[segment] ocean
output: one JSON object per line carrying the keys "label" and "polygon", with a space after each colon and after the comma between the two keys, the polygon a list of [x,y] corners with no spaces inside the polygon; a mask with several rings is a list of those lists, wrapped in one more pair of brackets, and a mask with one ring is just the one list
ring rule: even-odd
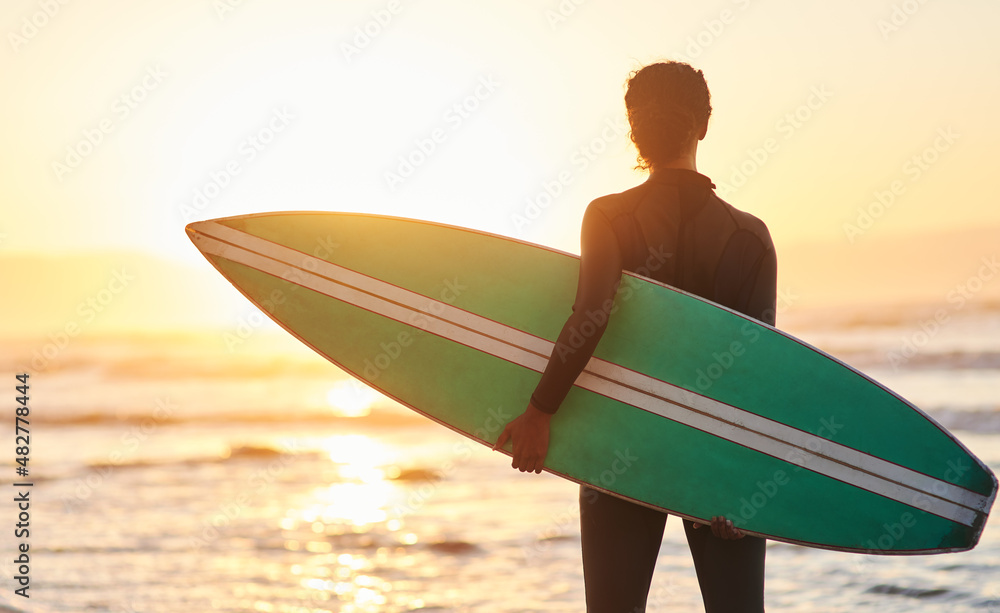
{"label": "ocean", "polygon": [[[550,475],[522,474],[510,468],[509,460],[399,406],[356,383],[283,332],[262,326],[243,335],[229,329],[177,335],[160,334],[9,340],[2,358],[11,413],[1,428],[10,483],[30,481],[30,536],[15,537],[17,487],[11,485],[2,507],[7,527],[0,531],[4,557],[0,610],[73,613],[254,611],[280,613],[443,611],[579,612],[584,610],[576,485]],[[783,312],[779,326],[871,375],[935,417],[995,471],[1000,471],[1000,304]],[[769,611],[960,611],[1000,613],[1000,530],[993,518],[973,551],[946,555],[891,557],[841,553],[768,542],[766,600]],[[679,519],[668,520],[647,611],[702,611],[696,579]],[[27,477],[15,477],[14,441],[15,374],[29,369],[30,447]],[[29,599],[18,596],[16,545],[29,543]]]}

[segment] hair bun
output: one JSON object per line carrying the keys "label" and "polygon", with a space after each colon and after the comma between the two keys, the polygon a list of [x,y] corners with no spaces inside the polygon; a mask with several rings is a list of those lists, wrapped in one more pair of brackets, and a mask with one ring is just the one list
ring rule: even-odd
{"label": "hair bun", "polygon": [[632,140],[639,152],[637,160],[640,168],[647,169],[654,164],[665,163],[680,157],[707,121],[711,113],[710,95],[702,72],[682,62],[663,62],[646,66],[632,73],[628,79],[625,100]]}

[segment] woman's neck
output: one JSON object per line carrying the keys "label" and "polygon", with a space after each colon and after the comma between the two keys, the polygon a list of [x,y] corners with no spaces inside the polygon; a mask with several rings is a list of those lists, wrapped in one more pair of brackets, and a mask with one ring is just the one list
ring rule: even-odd
{"label": "woman's neck", "polygon": [[697,172],[695,160],[693,157],[689,158],[685,157],[686,158],[678,158],[669,162],[660,164],[653,164],[650,169],[652,175],[654,173],[659,169],[682,169],[691,170]]}
{"label": "woman's neck", "polygon": [[697,172],[696,162],[697,146],[696,140],[689,149],[680,156],[667,162],[651,165],[651,174],[656,172],[656,170],[661,168],[666,169],[670,168],[691,170]]}

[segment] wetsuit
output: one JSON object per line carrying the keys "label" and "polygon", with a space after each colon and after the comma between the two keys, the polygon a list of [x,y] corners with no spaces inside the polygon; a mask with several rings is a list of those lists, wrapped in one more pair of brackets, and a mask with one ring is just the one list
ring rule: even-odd
{"label": "wetsuit", "polygon": [[[632,189],[595,200],[586,211],[582,227],[580,276],[573,312],[560,334],[553,355],[531,399],[537,409],[553,414],[589,360],[604,331],[623,270],[632,271],[696,294],[769,324],[774,324],[776,288],[776,257],[768,230],[760,220],[729,205],[715,194],[710,179],[692,170],[659,168],[646,182]],[[583,559],[589,613],[636,613],[644,610],[667,514],[582,486],[580,494]],[[707,613],[726,611],[763,611],[764,540],[750,536],[731,541],[715,537],[707,526],[695,530],[690,522],[684,522]]]}

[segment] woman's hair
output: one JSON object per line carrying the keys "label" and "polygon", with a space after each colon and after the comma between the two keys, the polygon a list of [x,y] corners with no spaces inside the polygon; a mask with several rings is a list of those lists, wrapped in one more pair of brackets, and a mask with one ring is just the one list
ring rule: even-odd
{"label": "woman's hair", "polygon": [[631,128],[630,137],[638,150],[638,169],[648,169],[654,164],[665,163],[680,157],[691,141],[699,137],[711,113],[710,95],[702,70],[696,70],[686,63],[670,61],[651,64],[631,73],[626,84],[625,101],[628,119]]}

